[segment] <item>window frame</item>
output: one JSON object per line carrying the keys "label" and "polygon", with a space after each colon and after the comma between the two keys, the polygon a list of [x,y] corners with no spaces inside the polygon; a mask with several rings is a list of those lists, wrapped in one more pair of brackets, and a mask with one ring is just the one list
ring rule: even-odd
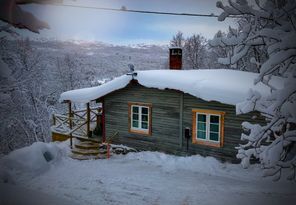
{"label": "window frame", "polygon": [[[131,102],[128,102],[128,124],[129,132],[132,133],[147,135],[151,135],[152,133],[152,104],[150,103]],[[143,128],[142,127],[142,108],[148,108],[148,109],[147,118],[148,116],[147,125],[147,129]],[[139,127],[133,127],[133,107],[138,107],[138,123]],[[146,122],[145,120],[144,122]]]}
{"label": "window frame", "polygon": [[[192,112],[192,143],[195,144],[199,144],[207,146],[218,147],[223,147],[224,139],[224,118],[225,112],[221,111],[213,110],[193,109]],[[217,116],[219,117],[218,130],[219,130],[218,135],[218,141],[212,140],[210,139],[210,135],[211,131],[210,130],[210,124],[211,126],[210,117],[213,116]],[[205,132],[206,130],[206,135],[205,139],[200,138],[199,139],[197,135],[198,133],[198,114],[207,116],[206,117],[206,125]],[[213,132],[216,133],[218,132]]]}

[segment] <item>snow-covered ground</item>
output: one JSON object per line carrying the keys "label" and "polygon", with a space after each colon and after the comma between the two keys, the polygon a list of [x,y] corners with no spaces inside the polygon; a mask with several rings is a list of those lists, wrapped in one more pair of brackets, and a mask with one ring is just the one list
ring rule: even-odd
{"label": "snow-covered ground", "polygon": [[[283,180],[273,183],[270,178],[262,178],[259,166],[252,166],[248,169],[242,169],[240,165],[221,163],[210,157],[205,158],[199,156],[179,157],[156,152],[142,152],[113,156],[108,160],[96,160],[82,161],[74,160],[68,157],[69,150],[67,142],[62,143],[35,143],[29,147],[22,148],[2,157],[0,161],[0,204],[71,204],[105,204],[118,205],[133,204],[137,205],[148,204],[171,205],[176,204],[180,205],[195,204],[233,204],[237,205],[272,204],[296,204],[296,183]],[[48,161],[44,158],[44,152],[47,157]]]}

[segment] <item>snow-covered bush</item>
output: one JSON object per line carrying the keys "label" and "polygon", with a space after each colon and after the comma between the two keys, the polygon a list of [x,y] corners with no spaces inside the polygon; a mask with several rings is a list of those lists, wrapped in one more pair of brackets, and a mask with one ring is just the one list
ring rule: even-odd
{"label": "snow-covered bush", "polygon": [[[296,2],[293,0],[268,0],[263,3],[255,0],[255,5],[251,5],[245,0],[238,0],[234,2],[230,0],[228,6],[223,5],[219,0],[216,6],[224,10],[217,19],[221,21],[230,16],[249,19],[248,23],[242,28],[242,33],[239,34],[240,38],[236,38],[230,41],[235,45],[233,57],[225,59],[220,59],[220,62],[234,61],[243,58],[252,47],[262,45],[266,46],[267,58],[261,58],[262,62],[257,62],[255,58],[251,58],[252,63],[260,65],[260,71],[259,76],[254,83],[261,82],[269,86],[271,91],[269,96],[261,96],[257,91],[250,91],[250,96],[246,101],[237,105],[237,114],[247,113],[253,111],[259,111],[266,119],[266,125],[252,124],[246,121],[242,125],[248,134],[242,134],[241,139],[247,141],[247,143],[239,146],[237,157],[242,160],[242,164],[247,167],[251,159],[255,158],[260,160],[265,176],[274,176],[274,180],[280,179],[284,170],[289,170],[288,179],[292,180],[296,179],[296,99]],[[274,86],[270,84],[270,80],[276,76],[280,76],[284,82],[284,87]]]}

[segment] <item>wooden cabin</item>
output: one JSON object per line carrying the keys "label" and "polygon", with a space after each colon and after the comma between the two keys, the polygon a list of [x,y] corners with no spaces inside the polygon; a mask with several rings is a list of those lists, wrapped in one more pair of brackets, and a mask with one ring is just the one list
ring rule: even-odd
{"label": "wooden cabin", "polygon": [[[241,143],[240,138],[242,132],[241,123],[244,121],[250,121],[253,115],[243,115],[237,116],[235,106],[213,101],[209,102],[186,93],[181,92],[177,90],[167,89],[161,90],[154,88],[148,88],[140,84],[136,81],[133,81],[124,88],[109,94],[103,97],[104,103],[105,123],[104,121],[106,135],[109,136],[118,130],[119,134],[114,143],[123,144],[140,150],[161,151],[172,154],[181,155],[189,155],[199,154],[203,156],[212,156],[221,159],[231,161],[236,161],[235,156],[237,152],[235,148]],[[190,130],[190,139],[188,139],[188,150],[187,147],[187,138],[185,138],[186,128]]]}
{"label": "wooden cabin", "polygon": [[257,76],[257,74],[238,71],[221,69],[217,70],[154,70],[133,72],[119,77],[101,86],[64,92],[59,99],[63,102],[84,103],[88,106],[91,101],[102,103],[99,113],[102,124],[102,135],[99,140],[105,141],[107,137],[118,131],[117,137],[113,139],[112,143],[126,145],[141,150],[159,151],[179,155],[190,155],[199,154],[203,156],[212,156],[224,160],[236,162],[236,147],[241,143],[240,138],[242,132],[241,123],[245,121],[254,121],[261,123],[264,119],[259,116],[253,120],[255,114],[236,115],[236,104],[244,101],[250,88],[255,89],[264,94],[270,91],[263,85],[253,85],[253,81]]}

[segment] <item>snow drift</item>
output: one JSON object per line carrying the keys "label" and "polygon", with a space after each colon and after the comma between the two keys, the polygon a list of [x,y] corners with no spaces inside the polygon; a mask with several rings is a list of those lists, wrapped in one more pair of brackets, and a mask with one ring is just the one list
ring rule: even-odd
{"label": "snow drift", "polygon": [[58,162],[61,158],[62,154],[62,150],[54,143],[50,143],[36,142],[30,146],[19,149],[12,152],[0,159],[0,182],[9,183],[14,183],[14,175],[18,175],[20,173],[25,173],[26,175],[33,176],[39,175],[45,172],[50,169],[50,166],[54,163]]}
{"label": "snow drift", "polygon": [[[211,157],[192,156],[188,157],[180,157],[157,152],[142,152],[113,156],[108,160],[89,160],[81,161],[72,159],[65,154],[69,151],[69,141],[60,143],[36,143],[31,146],[17,150],[0,159],[0,168],[14,174],[15,185],[0,183],[0,204],[71,204],[86,204],[93,205],[102,204],[119,205],[137,204],[142,205],[161,204],[168,205],[191,204],[217,204],[221,203],[246,205],[253,204],[292,204],[295,199],[295,183],[277,182],[276,184],[261,178],[258,166],[251,165],[248,170],[242,169],[241,165],[235,164],[222,163]],[[53,158],[44,157],[48,151]],[[220,193],[214,197],[212,193]]]}

